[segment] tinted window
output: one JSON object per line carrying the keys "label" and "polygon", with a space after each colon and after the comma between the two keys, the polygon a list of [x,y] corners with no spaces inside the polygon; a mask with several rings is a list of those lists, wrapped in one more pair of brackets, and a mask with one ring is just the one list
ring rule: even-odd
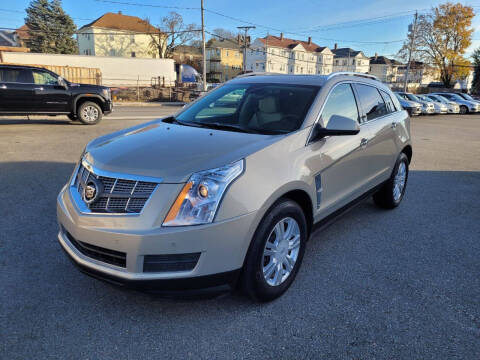
{"label": "tinted window", "polygon": [[358,109],[354,95],[350,84],[340,84],[333,89],[329,95],[326,103],[323,109],[322,114],[322,118],[324,122],[324,126],[326,127],[328,123],[333,116],[340,116],[344,117],[349,118],[355,121],[359,121]]}
{"label": "tinted window", "polygon": [[5,69],[0,69],[0,82],[6,82],[27,83],[33,83],[32,74],[31,70],[26,69],[22,69],[4,68]]}
{"label": "tinted window", "polygon": [[48,85],[56,85],[57,83],[57,78],[48,72],[36,70],[32,70],[34,82],[35,84]]}
{"label": "tinted window", "polygon": [[395,112],[396,110],[395,106],[391,97],[387,92],[381,90],[381,93],[386,104],[387,111],[390,112]]}
{"label": "tinted window", "polygon": [[379,91],[374,87],[366,85],[359,84],[355,84],[363,107],[368,120],[372,120],[388,113],[385,103],[380,95]]}
{"label": "tinted window", "polygon": [[254,83],[227,84],[210,92],[177,116],[177,121],[196,126],[218,128],[225,130],[240,131],[269,134],[279,134],[291,132],[300,128],[311,105],[320,87],[315,86],[280,84]]}

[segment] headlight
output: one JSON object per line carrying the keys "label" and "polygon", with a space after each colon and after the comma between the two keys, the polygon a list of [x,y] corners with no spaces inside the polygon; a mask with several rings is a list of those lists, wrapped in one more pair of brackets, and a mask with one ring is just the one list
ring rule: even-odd
{"label": "headlight", "polygon": [[109,87],[108,89],[104,89],[102,90],[102,94],[106,99],[110,99],[111,93]]}
{"label": "headlight", "polygon": [[183,188],[175,201],[171,207],[163,223],[163,226],[175,226],[196,225],[210,223],[213,221],[219,204],[228,186],[243,173],[244,165],[244,159],[218,168],[203,171],[193,174]]}

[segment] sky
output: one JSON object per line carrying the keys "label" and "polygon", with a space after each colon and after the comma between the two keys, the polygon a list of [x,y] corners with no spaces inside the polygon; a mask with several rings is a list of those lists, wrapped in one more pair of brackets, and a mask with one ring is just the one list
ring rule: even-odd
{"label": "sky", "polygon": [[[408,26],[413,20],[414,11],[424,12],[446,1],[422,0],[282,0],[244,0],[240,1],[224,0],[204,0],[206,30],[211,32],[214,28],[224,28],[236,32],[238,26],[254,24],[258,26],[249,32],[253,39],[269,34],[278,36],[282,30],[285,37],[307,41],[309,35],[316,44],[332,48],[336,42],[339,47],[349,47],[362,51],[368,56],[372,56],[376,53],[392,57],[397,53],[406,37]],[[185,23],[201,24],[199,0],[62,0],[63,8],[71,16],[79,27],[99,17],[105,13],[122,11],[123,14],[147,18],[155,25],[160,24],[161,18],[171,11],[176,11],[182,15]],[[19,28],[24,22],[25,10],[30,0],[0,1],[0,27],[9,28]],[[467,52],[467,57],[475,48],[480,46],[480,0],[458,1],[473,7],[478,14],[473,21],[474,32],[472,45]],[[170,5],[179,9],[168,8]],[[132,4],[144,4],[142,6]]]}

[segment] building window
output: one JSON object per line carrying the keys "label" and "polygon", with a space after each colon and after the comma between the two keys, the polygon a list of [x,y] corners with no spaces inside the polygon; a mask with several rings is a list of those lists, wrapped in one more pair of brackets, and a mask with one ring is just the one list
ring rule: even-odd
{"label": "building window", "polygon": [[134,51],[132,52],[131,53],[131,57],[136,57],[136,53]]}
{"label": "building window", "polygon": [[135,36],[136,35],[132,34],[131,33],[130,38],[131,43],[135,43]]}
{"label": "building window", "polygon": [[112,56],[116,56],[116,52],[115,49],[110,49],[109,53],[111,57]]}
{"label": "building window", "polygon": [[114,41],[114,36],[112,33],[110,36],[109,34],[109,39],[110,41]]}
{"label": "building window", "polygon": [[226,51],[226,55],[228,58],[229,54],[229,51],[227,49]]}
{"label": "building window", "polygon": [[290,73],[293,73],[294,72],[294,68],[292,65],[290,68]]}
{"label": "building window", "polygon": [[265,70],[265,65],[266,64],[262,63],[262,70]]}

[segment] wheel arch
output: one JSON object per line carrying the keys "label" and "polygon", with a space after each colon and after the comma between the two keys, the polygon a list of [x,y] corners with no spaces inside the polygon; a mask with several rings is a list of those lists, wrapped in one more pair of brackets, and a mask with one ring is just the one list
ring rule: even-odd
{"label": "wheel arch", "polygon": [[408,156],[407,157],[410,165],[412,158],[413,154],[413,150],[411,145],[406,145],[402,150],[401,152],[406,154],[404,155]]}
{"label": "wheel arch", "polygon": [[73,111],[74,115],[77,115],[77,111],[79,106],[85,102],[90,101],[96,103],[101,109],[103,113],[105,111],[105,107],[104,105],[105,103],[101,96],[97,95],[82,95],[82,94],[77,96],[74,100],[73,105]]}

